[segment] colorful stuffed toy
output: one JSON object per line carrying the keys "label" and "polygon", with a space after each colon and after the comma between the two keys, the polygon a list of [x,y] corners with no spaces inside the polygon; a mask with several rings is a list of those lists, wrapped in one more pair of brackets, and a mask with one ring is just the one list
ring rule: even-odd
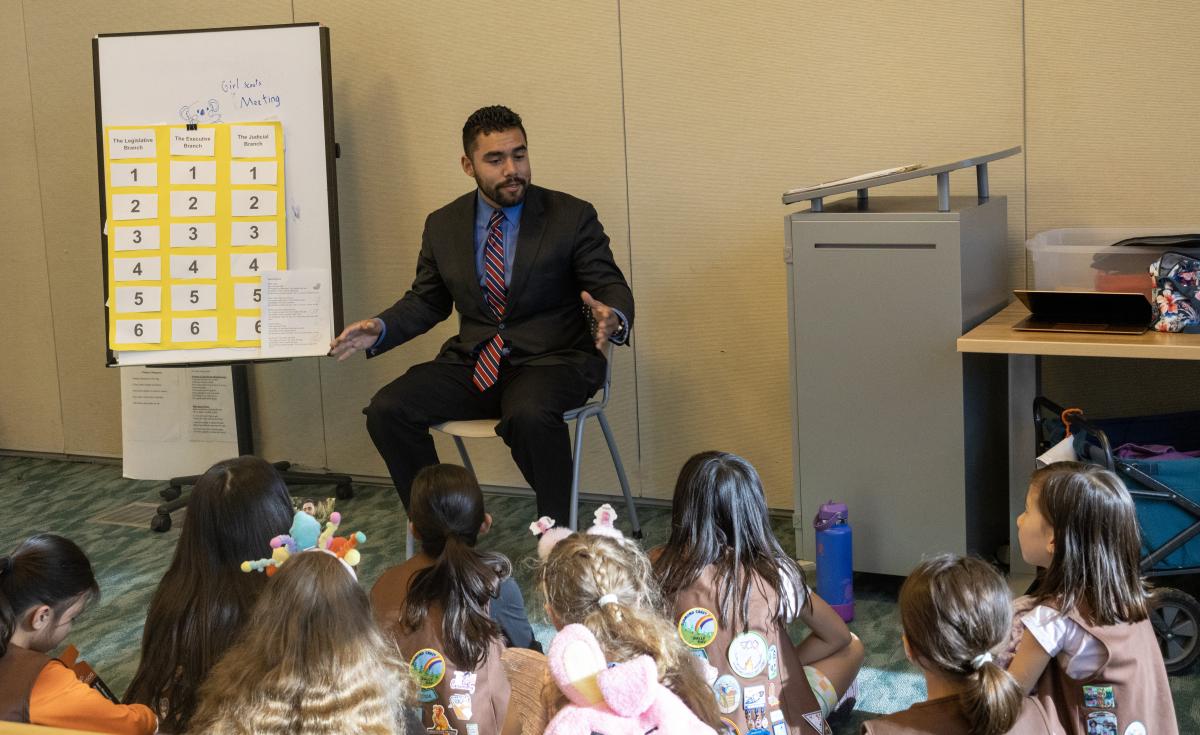
{"label": "colorful stuffed toy", "polygon": [[273,552],[270,558],[242,562],[241,567],[243,572],[262,571],[270,577],[294,554],[312,550],[320,550],[332,554],[342,560],[352,571],[362,558],[356,546],[366,541],[365,533],[356,532],[344,537],[334,536],[341,523],[341,513],[332,512],[323,532],[319,522],[311,515],[301,510],[295,512],[289,534],[275,537],[270,542]]}
{"label": "colorful stuffed toy", "polygon": [[548,659],[549,669],[558,686],[571,703],[557,713],[545,730],[545,735],[641,735],[651,731],[657,735],[716,735],[715,731],[698,718],[677,696],[658,681],[656,664],[651,657],[643,655],[626,662],[609,665],[594,635],[583,625],[571,624],[558,631],[551,644]]}

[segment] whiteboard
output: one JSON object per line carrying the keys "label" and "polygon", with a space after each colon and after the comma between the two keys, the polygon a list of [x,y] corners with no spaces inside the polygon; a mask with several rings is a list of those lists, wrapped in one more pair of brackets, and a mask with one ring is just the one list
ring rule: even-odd
{"label": "whiteboard", "polygon": [[[107,254],[107,208],[104,186],[104,128],[112,125],[177,124],[194,121],[230,123],[280,120],[284,136],[287,262],[290,269],[326,269],[331,273],[333,307],[328,326],[329,340],[342,329],[342,316],[335,163],[328,29],[316,24],[291,25],[151,33],[105,34],[92,39],[101,197],[101,252]],[[107,352],[108,366],[225,363],[271,359],[261,347],[223,347],[206,349]],[[105,272],[106,303],[108,280]]]}

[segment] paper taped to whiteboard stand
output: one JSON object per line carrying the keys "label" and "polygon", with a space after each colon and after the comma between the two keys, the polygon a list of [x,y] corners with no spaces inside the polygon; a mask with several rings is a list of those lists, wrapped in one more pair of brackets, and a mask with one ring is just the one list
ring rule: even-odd
{"label": "paper taped to whiteboard stand", "polygon": [[261,337],[263,355],[267,357],[285,357],[311,355],[314,350],[328,345],[327,333],[332,317],[331,277],[328,269],[298,269],[292,270],[263,272],[262,279]]}

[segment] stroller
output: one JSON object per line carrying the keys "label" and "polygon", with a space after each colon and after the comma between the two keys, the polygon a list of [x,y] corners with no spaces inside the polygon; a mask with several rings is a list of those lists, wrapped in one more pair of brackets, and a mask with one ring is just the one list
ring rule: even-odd
{"label": "stroller", "polygon": [[[1068,410],[1041,396],[1034,401],[1034,419],[1039,455],[1065,439],[1069,429],[1075,454],[1081,462],[1100,465],[1117,473],[1133,497],[1142,534],[1142,575],[1154,580],[1149,613],[1169,674],[1183,673],[1200,655],[1200,603],[1195,596],[1200,590],[1200,540],[1200,448],[1200,412],[1089,421],[1078,408]],[[1127,445],[1138,445],[1152,455],[1145,458],[1126,458],[1113,450]],[[1162,450],[1173,447],[1171,454]]]}

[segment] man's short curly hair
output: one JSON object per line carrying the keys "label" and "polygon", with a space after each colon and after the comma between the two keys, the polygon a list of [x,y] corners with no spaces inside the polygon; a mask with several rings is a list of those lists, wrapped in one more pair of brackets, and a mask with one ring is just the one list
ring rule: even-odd
{"label": "man's short curly hair", "polygon": [[478,135],[498,132],[515,128],[520,129],[523,135],[527,136],[520,116],[509,108],[501,105],[495,105],[480,108],[471,114],[464,124],[462,133],[464,153],[469,157],[475,147],[475,142]]}

